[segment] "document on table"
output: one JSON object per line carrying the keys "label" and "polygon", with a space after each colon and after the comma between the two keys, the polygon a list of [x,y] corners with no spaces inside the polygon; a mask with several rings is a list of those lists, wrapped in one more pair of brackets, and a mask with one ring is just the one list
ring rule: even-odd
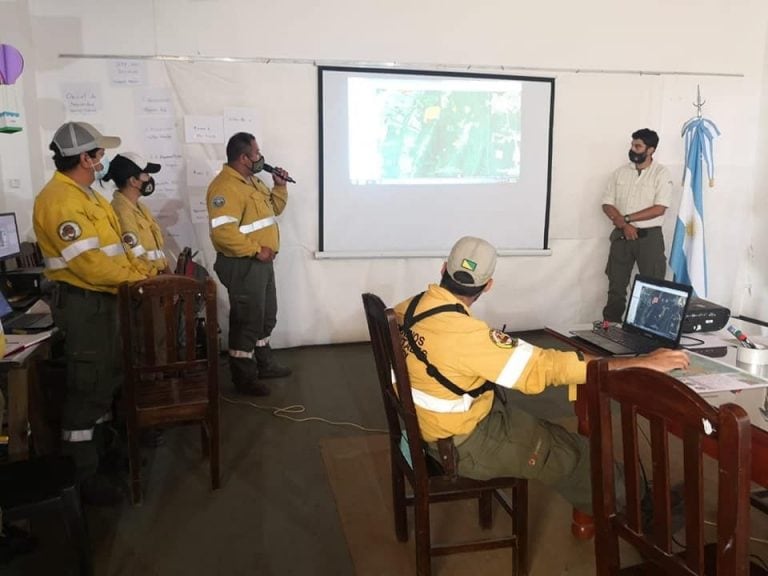
{"label": "document on table", "polygon": [[53,330],[32,334],[6,334],[6,350],[4,358],[17,354],[32,347],[37,344],[50,338]]}
{"label": "document on table", "polygon": [[685,383],[692,389],[701,394],[747,389],[757,387],[768,387],[768,380],[759,377],[742,370],[732,365],[691,352],[689,369],[683,370],[673,370],[670,375]]}

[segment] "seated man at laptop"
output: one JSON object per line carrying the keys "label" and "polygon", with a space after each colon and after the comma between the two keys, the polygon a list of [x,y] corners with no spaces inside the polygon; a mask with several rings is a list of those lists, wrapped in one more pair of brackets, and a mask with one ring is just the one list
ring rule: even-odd
{"label": "seated man at laptop", "polygon": [[[502,400],[494,392],[496,385],[528,394],[537,394],[549,385],[575,385],[585,382],[587,359],[578,353],[541,349],[507,335],[470,315],[469,308],[484,293],[490,290],[496,262],[496,249],[480,238],[464,237],[455,244],[443,268],[440,285],[430,285],[427,291],[396,306],[419,423],[430,453],[439,459],[437,440],[451,438],[458,454],[458,472],[463,476],[479,479],[508,476],[538,479],[561,493],[572,505],[586,513],[592,512],[589,447],[587,439],[550,422],[537,418]],[[611,368],[644,367],[665,371],[688,367],[688,355],[683,351],[660,349],[648,355],[611,360]]]}

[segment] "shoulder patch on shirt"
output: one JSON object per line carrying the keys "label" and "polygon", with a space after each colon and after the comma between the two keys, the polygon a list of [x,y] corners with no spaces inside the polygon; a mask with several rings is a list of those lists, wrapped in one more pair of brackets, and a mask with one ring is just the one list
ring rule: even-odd
{"label": "shoulder patch on shirt", "polygon": [[222,196],[217,196],[212,199],[212,203],[214,207],[220,208],[224,206],[225,204],[225,198]]}
{"label": "shoulder patch on shirt", "polygon": [[66,221],[59,225],[58,229],[58,233],[61,239],[65,241],[71,241],[75,240],[81,236],[82,232],[80,226],[76,222],[72,221]]}
{"label": "shoulder patch on shirt", "polygon": [[496,346],[501,348],[510,349],[517,346],[518,342],[517,338],[512,337],[498,329],[491,329],[489,332],[489,336],[491,340]]}
{"label": "shoulder patch on shirt", "polygon": [[127,232],[122,234],[122,241],[127,245],[132,248],[138,245],[138,239],[137,235],[131,232]]}

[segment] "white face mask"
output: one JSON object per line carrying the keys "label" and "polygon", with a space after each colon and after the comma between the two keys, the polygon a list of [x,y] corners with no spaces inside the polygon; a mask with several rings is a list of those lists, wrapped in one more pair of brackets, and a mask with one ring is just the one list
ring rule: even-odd
{"label": "white face mask", "polygon": [[[91,166],[94,170],[94,178],[97,180],[103,180],[106,175],[108,171],[110,162],[109,157],[105,154],[98,163],[94,164],[93,160],[89,159]],[[96,168],[101,164],[101,168]]]}

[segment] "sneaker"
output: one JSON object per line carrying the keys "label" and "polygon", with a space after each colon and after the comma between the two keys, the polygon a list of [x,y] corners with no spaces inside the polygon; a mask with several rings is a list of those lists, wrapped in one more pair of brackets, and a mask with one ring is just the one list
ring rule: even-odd
{"label": "sneaker", "polygon": [[80,484],[80,494],[83,504],[99,507],[108,507],[117,506],[121,504],[123,500],[123,495],[120,489],[115,485],[103,474],[95,474],[83,480]]}

